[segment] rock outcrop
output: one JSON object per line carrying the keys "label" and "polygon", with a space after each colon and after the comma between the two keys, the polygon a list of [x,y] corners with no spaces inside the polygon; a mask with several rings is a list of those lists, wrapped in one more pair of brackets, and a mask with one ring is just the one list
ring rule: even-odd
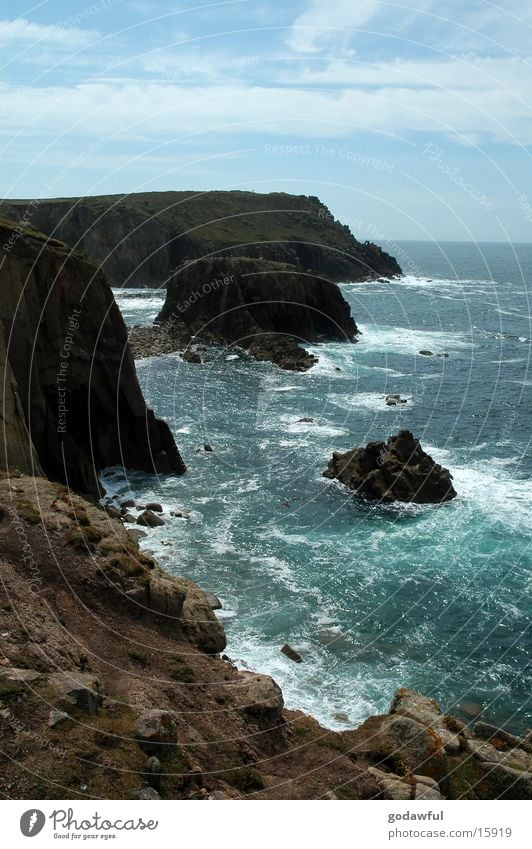
{"label": "rock outcrop", "polygon": [[3,416],[7,426],[6,443],[1,445],[0,467],[45,473],[50,478],[63,481],[80,492],[99,493],[98,472],[103,467],[116,464],[147,471],[183,473],[185,468],[168,425],[155,417],[144,401],[127,341],[127,331],[111,290],[97,267],[62,244],[0,219],[0,363],[5,375],[7,390]]}
{"label": "rock outcrop", "polygon": [[186,327],[196,340],[210,339],[245,348],[258,359],[270,360],[287,369],[304,370],[315,362],[315,358],[299,347],[299,343],[314,343],[325,340],[354,341],[357,330],[348,305],[337,285],[312,273],[304,273],[292,265],[247,257],[218,257],[202,259],[184,264],[168,282],[166,301],[156,320],[167,329]]}
{"label": "rock outcrop", "polygon": [[346,226],[337,221],[318,198],[280,193],[263,194],[243,191],[214,191],[210,192],[160,192],[46,200],[2,201],[0,213],[16,220],[31,220],[32,225],[48,235],[62,240],[99,263],[112,286],[162,286],[182,260],[220,254],[255,256],[292,264],[334,280],[355,280],[402,274],[395,259],[374,244],[358,242]]}
{"label": "rock outcrop", "polygon": [[438,464],[422,449],[419,442],[409,431],[404,430],[389,438],[387,442],[380,441],[370,442],[364,447],[356,448],[344,453],[334,452],[327,469],[323,473],[325,477],[338,480],[352,490],[368,499],[389,502],[397,501],[421,503],[438,503],[448,501],[457,495],[452,483],[452,476],[449,471]]}
{"label": "rock outcrop", "polygon": [[149,799],[402,799],[409,800],[532,798],[532,742],[482,721],[466,723],[443,712],[435,700],[406,689],[397,691],[388,713],[370,717],[357,729],[340,732],[329,731],[301,712],[286,710],[280,688],[269,676],[240,670],[219,654],[225,644],[223,629],[211,610],[211,599],[189,580],[164,573],[150,556],[138,549],[119,520],[60,485],[38,477],[0,475],[0,731],[4,758],[0,775],[0,793],[21,799]]}

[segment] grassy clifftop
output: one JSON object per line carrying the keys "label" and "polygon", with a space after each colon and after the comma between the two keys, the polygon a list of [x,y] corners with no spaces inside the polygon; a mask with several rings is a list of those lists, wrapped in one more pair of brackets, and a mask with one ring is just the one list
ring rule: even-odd
{"label": "grassy clifftop", "polygon": [[398,275],[401,270],[395,259],[373,244],[357,242],[347,227],[336,221],[328,209],[317,197],[279,193],[264,194],[242,191],[216,191],[199,193],[198,192],[159,192],[45,200],[8,200],[0,202],[0,213],[25,222],[83,252],[101,264],[112,286],[164,285],[171,272],[185,259],[221,254],[255,256],[292,264],[336,280],[363,279],[381,275]]}

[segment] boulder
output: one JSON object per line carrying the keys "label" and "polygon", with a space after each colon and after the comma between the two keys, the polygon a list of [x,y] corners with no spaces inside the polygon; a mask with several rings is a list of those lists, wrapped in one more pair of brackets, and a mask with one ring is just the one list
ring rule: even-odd
{"label": "boulder", "polygon": [[159,512],[159,513],[163,512],[163,508],[161,504],[156,502],[148,502],[145,506],[145,510],[148,510],[154,512]]}
{"label": "boulder", "polygon": [[0,668],[0,683],[20,683],[31,684],[40,678],[41,674],[35,670],[23,668],[6,667],[4,668]]}
{"label": "boulder", "polygon": [[58,725],[62,725],[65,721],[70,720],[70,716],[66,712],[56,709],[52,709],[50,712],[48,722],[48,727],[53,728],[57,727]]}
{"label": "boulder", "polygon": [[186,362],[196,364],[201,364],[202,362],[200,355],[196,352],[189,349],[186,349],[182,354],[182,359]]}
{"label": "boulder", "polygon": [[212,610],[218,610],[224,608],[220,600],[214,593],[210,592],[205,592],[206,599],[209,605]]}
{"label": "boulder", "polygon": [[233,685],[232,689],[238,708],[250,715],[264,715],[276,717],[281,720],[284,703],[281,689],[270,676],[249,672],[240,672],[238,684]]}
{"label": "boulder", "polygon": [[420,350],[419,353],[420,355],[425,356],[433,356],[433,352],[429,350]]}
{"label": "boulder", "polygon": [[390,715],[383,723],[379,733],[377,750],[387,763],[393,764],[394,771],[404,774],[420,773],[439,780],[445,777],[447,770],[447,763],[443,741],[440,735],[431,727],[425,726],[408,717]]}
{"label": "boulder", "polygon": [[170,619],[177,619],[181,617],[186,596],[186,592],[176,583],[173,577],[158,570],[144,580],[140,586],[128,591],[127,596],[142,607]]}
{"label": "boulder", "polygon": [[57,694],[57,703],[60,708],[68,711],[74,708],[92,715],[97,712],[102,702],[102,697],[100,693],[98,679],[92,674],[73,671],[54,673],[48,677],[48,684]]}
{"label": "boulder", "polygon": [[149,709],[142,712],[137,720],[135,725],[134,736],[136,740],[144,751],[151,755],[162,749],[166,749],[170,746],[175,746],[177,739],[177,726],[172,714],[169,711],[157,709]]}
{"label": "boulder", "polygon": [[164,520],[162,519],[151,510],[146,508],[136,519],[136,523],[142,526],[153,528],[159,526],[161,526],[165,524]]}
{"label": "boulder", "polygon": [[414,800],[425,800],[438,801],[444,798],[441,793],[437,790],[426,785],[427,784],[419,783],[415,785]]}
{"label": "boulder", "polygon": [[370,500],[385,502],[399,501],[421,503],[439,503],[447,501],[456,496],[450,472],[434,461],[421,447],[410,431],[402,430],[396,435],[389,438],[387,442],[370,442],[364,447],[356,448],[344,453],[334,452],[327,469],[323,473],[325,477],[338,480],[352,490]]}
{"label": "boulder", "polygon": [[302,656],[294,649],[288,644],[284,644],[280,650],[282,653],[293,661],[297,663],[303,662]]}
{"label": "boulder", "polygon": [[412,786],[406,782],[402,781],[399,777],[389,773],[386,773],[377,768],[369,767],[367,771],[371,775],[376,779],[382,798],[388,800],[410,800],[412,797]]}
{"label": "boulder", "polygon": [[157,791],[153,787],[149,786],[145,786],[132,791],[132,799],[155,801],[153,800],[160,800],[161,797]]}

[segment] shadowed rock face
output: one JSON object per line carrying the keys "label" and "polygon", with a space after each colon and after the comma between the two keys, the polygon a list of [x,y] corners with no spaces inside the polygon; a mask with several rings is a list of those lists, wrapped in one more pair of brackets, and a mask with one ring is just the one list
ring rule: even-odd
{"label": "shadowed rock face", "polygon": [[251,256],[289,263],[335,280],[356,280],[402,274],[395,259],[374,244],[358,242],[346,226],[337,221],[318,198],[278,193],[265,194],[241,191],[214,191],[210,192],[161,192],[31,201],[1,201],[0,213],[14,220],[30,219],[32,226],[51,236],[62,240],[99,263],[112,286],[163,286],[176,267],[185,260],[218,254]]}
{"label": "shadowed rock face", "polygon": [[127,332],[111,291],[100,271],[83,257],[72,253],[61,243],[47,241],[37,233],[17,230],[11,222],[0,218],[0,315],[5,341],[3,358],[9,369],[11,399],[7,411],[10,423],[6,441],[10,448],[10,455],[2,454],[0,465],[11,468],[16,458],[13,451],[27,433],[26,444],[18,450],[26,470],[33,446],[43,471],[51,478],[65,482],[77,490],[95,494],[99,492],[98,471],[105,466],[117,464],[148,471],[183,473],[185,468],[167,424],[157,419],[144,401],[127,341]]}
{"label": "shadowed rock face", "polygon": [[364,447],[356,448],[344,453],[334,452],[327,469],[323,473],[325,477],[338,480],[353,490],[369,499],[387,502],[397,501],[421,503],[438,503],[450,500],[457,495],[452,484],[452,476],[449,471],[438,464],[422,449],[419,442],[409,431],[404,430],[389,438],[387,442],[378,441],[369,443]]}
{"label": "shadowed rock face", "polygon": [[259,359],[271,360],[286,368],[303,370],[313,364],[315,359],[299,348],[298,343],[313,343],[325,340],[354,341],[357,328],[350,314],[349,307],[337,285],[322,277],[302,272],[295,266],[251,257],[218,257],[202,259],[185,265],[178,269],[168,284],[166,302],[156,321],[161,323],[186,325],[190,332],[204,338],[212,338],[246,348]]}

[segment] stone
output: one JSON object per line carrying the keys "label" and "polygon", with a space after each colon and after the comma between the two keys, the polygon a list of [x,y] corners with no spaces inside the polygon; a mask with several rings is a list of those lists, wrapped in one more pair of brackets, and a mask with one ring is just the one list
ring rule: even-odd
{"label": "stone", "polygon": [[484,709],[483,705],[478,701],[466,699],[459,702],[456,707],[459,712],[470,719],[476,719],[483,713]]}
{"label": "stone", "polygon": [[280,650],[282,653],[293,661],[297,663],[303,662],[302,656],[294,649],[288,644],[284,644]]}
{"label": "stone", "polygon": [[109,505],[105,507],[106,514],[107,513],[111,518],[120,519],[121,515],[121,510],[116,507],[113,505]]}
{"label": "stone", "polygon": [[176,583],[172,576],[157,572],[151,575],[142,585],[127,592],[127,596],[142,607],[153,612],[161,614],[166,617],[177,619],[181,617],[186,596],[186,592]]}
{"label": "stone", "polygon": [[21,683],[29,684],[34,682],[41,677],[41,673],[31,669],[8,667],[0,668],[0,682]]}
{"label": "stone", "polygon": [[163,508],[161,504],[156,502],[150,502],[145,505],[145,509],[154,512],[159,512],[159,513],[163,512]]}
{"label": "stone", "polygon": [[377,768],[369,767],[367,771],[376,779],[383,798],[389,800],[407,800],[411,799],[412,793],[412,788],[410,784],[402,781],[397,777],[383,771]]}
{"label": "stone", "polygon": [[466,745],[467,751],[480,761],[488,763],[497,763],[504,764],[514,769],[517,769],[532,773],[532,755],[529,753],[519,748],[513,748],[502,752],[490,743],[473,739],[469,739]]}
{"label": "stone", "polygon": [[189,349],[186,349],[182,354],[182,359],[186,362],[196,364],[201,364],[202,362],[200,355],[196,352]]}
{"label": "stone", "polygon": [[420,355],[425,356],[433,356],[433,352],[429,350],[420,350],[419,353]]}
{"label": "stone", "polygon": [[128,512],[127,512],[121,516],[121,519],[123,523],[133,524],[137,521],[136,517],[132,514]]}
{"label": "stone", "polygon": [[239,676],[239,682],[231,687],[231,692],[235,695],[238,707],[245,712],[252,715],[271,715],[280,717],[284,704],[282,692],[280,688],[273,679],[269,676],[252,672],[241,672]]}
{"label": "stone", "polygon": [[417,783],[425,785],[435,790],[439,790],[439,783],[429,776],[422,775],[418,774],[413,774],[412,779]]}
{"label": "stone", "polygon": [[313,423],[314,421],[315,420],[311,417],[303,417],[299,419],[296,421],[299,423]]}
{"label": "stone", "polygon": [[174,719],[172,715],[169,711],[157,709],[150,709],[142,712],[136,722],[135,726],[134,737],[142,749],[151,755],[164,748],[165,750],[170,746],[175,746],[177,739],[177,727]]}
{"label": "stone", "polygon": [[121,506],[124,508],[135,508],[136,506],[135,501],[132,499],[128,499],[126,500],[121,502]]}
{"label": "stone", "polygon": [[159,517],[152,510],[146,509],[136,518],[136,523],[142,526],[153,528],[159,526],[161,526],[165,524],[164,520]]}
{"label": "stone", "polygon": [[350,489],[370,500],[377,500],[382,503],[395,501],[419,503],[441,503],[456,497],[456,492],[453,487],[451,473],[433,460],[421,447],[410,431],[402,430],[397,435],[389,437],[388,442],[370,442],[364,447],[352,449],[344,453],[334,452],[323,475],[328,478],[338,480]]}
{"label": "stone", "polygon": [[210,592],[205,592],[206,599],[209,605],[212,610],[216,610],[223,609],[223,606],[220,600],[214,593]]}
{"label": "stone", "polygon": [[230,797],[225,793],[222,791],[216,790],[211,792],[208,796],[208,800],[228,800]]}
{"label": "stone", "polygon": [[55,673],[48,677],[48,685],[58,693],[57,702],[59,707],[67,711],[75,708],[91,715],[96,714],[102,702],[102,697],[99,690],[99,683],[97,677],[91,674],[72,671]]}
{"label": "stone", "polygon": [[450,731],[446,722],[447,718],[442,716],[441,709],[438,703],[433,699],[406,688],[400,688],[396,692],[390,708],[390,714],[405,716],[435,730],[441,739],[447,754],[458,754],[461,748],[461,742],[457,734]]}
{"label": "stone", "polygon": [[160,787],[162,770],[160,760],[153,754],[148,760],[146,770],[145,777],[148,784],[155,790],[159,791]]}
{"label": "stone", "polygon": [[419,800],[435,800],[433,801],[441,800],[444,798],[439,791],[424,784],[419,783],[415,785],[414,799]]}
{"label": "stone", "polygon": [[213,450],[212,446],[208,443],[204,443],[203,448],[204,451],[208,453],[212,453],[213,451]]}
{"label": "stone", "polygon": [[506,750],[520,747],[528,751],[532,750],[527,744],[526,740],[517,737],[502,729],[483,721],[477,721],[474,726],[474,733],[476,737],[488,741],[492,741],[496,748]]}
{"label": "stone", "polygon": [[65,721],[70,720],[70,716],[66,712],[56,709],[52,709],[50,712],[48,722],[48,727],[53,728],[64,723]]}
{"label": "stone", "polygon": [[135,541],[138,541],[139,539],[146,538],[148,536],[146,532],[139,529],[128,529],[127,532],[130,537]]}
{"label": "stone", "polygon": [[384,758],[393,762],[395,770],[404,774],[419,773],[440,780],[447,774],[447,763],[443,741],[439,733],[432,728],[421,724],[406,716],[390,715],[385,719],[378,734],[378,744],[377,749]]}
{"label": "stone", "polygon": [[520,800],[524,799],[528,800],[532,799],[532,773],[518,770],[503,764],[482,763],[483,770],[482,787],[483,794],[480,798]]}
{"label": "stone", "polygon": [[153,787],[149,786],[145,786],[137,789],[132,792],[132,798],[140,800],[159,800],[162,798],[157,791]]}
{"label": "stone", "polygon": [[395,394],[385,396],[385,401],[386,405],[390,406],[394,406],[407,403],[407,400],[402,398],[399,394]]}

